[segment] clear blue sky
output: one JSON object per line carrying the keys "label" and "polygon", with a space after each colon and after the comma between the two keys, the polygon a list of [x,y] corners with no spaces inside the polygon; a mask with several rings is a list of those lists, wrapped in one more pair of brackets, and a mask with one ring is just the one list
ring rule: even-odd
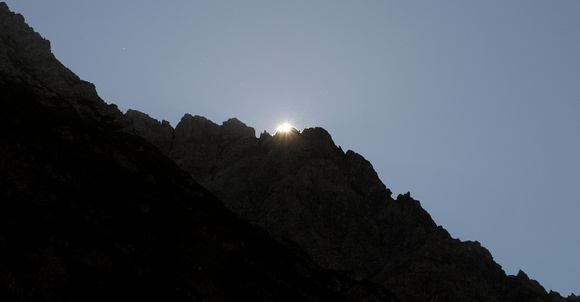
{"label": "clear blue sky", "polygon": [[175,125],[184,113],[202,115],[218,123],[235,116],[258,131],[274,132],[279,123],[288,120],[300,129],[319,125],[329,131],[337,145],[359,152],[372,163],[383,182],[397,194],[409,191],[431,215],[456,238],[481,241],[508,274],[516,274],[520,268],[543,285],[564,295],[580,291],[580,1],[164,1],[6,0],[12,10],[22,14],[33,28],[52,42],[52,49],[58,59],[82,78],[95,84],[104,101],[117,104],[122,110],[136,109]]}

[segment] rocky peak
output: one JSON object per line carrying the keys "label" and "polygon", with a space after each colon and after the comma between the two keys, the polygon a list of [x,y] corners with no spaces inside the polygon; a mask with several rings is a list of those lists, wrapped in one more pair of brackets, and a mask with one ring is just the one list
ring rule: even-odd
{"label": "rocky peak", "polygon": [[0,48],[0,83],[7,87],[12,86],[14,90],[23,85],[28,89],[35,92],[42,101],[53,106],[73,108],[76,112],[88,118],[96,119],[112,123],[120,118],[122,114],[115,105],[108,105],[100,99],[93,84],[82,80],[59,62],[51,52],[50,42],[42,37],[26,24],[23,16],[10,11],[5,3],[0,3],[0,40],[6,47]]}
{"label": "rocky peak", "polygon": [[[351,272],[355,278],[372,280],[395,292],[402,301],[448,300],[453,301],[477,300],[490,301],[510,300],[519,301],[517,297],[542,297],[537,301],[551,301],[552,297],[536,284],[521,277],[508,278],[486,249],[476,242],[462,242],[452,238],[446,230],[437,226],[430,216],[409,193],[399,194],[396,200],[391,197],[392,193],[379,179],[370,162],[351,150],[344,152],[336,145],[327,131],[321,128],[308,128],[301,132],[296,129],[271,135],[265,131],[257,139],[253,129],[236,119],[230,119],[220,126],[204,118],[186,115],[177,126],[171,144],[159,145],[162,150],[171,149],[166,154],[218,197],[234,212],[247,221],[264,227],[275,234],[294,240],[303,248],[323,267]],[[152,127],[161,127],[153,122]]]}
{"label": "rocky peak", "polygon": [[335,145],[334,141],[332,139],[331,135],[324,129],[320,127],[315,127],[313,128],[308,128],[304,129],[302,133],[302,137],[307,140],[320,145]]}
{"label": "rocky peak", "polygon": [[236,118],[231,118],[226,121],[222,123],[222,130],[224,133],[224,135],[233,139],[238,138],[242,138],[246,137],[255,138],[255,130],[251,127],[249,127],[244,123],[240,121]]}
{"label": "rocky peak", "polygon": [[[391,197],[391,192],[379,179],[371,164],[353,151],[344,152],[336,146],[328,132],[320,127],[271,135],[264,133],[257,139],[254,130],[235,118],[218,125],[203,117],[186,114],[175,128],[164,121],[160,122],[143,113],[131,110],[123,116],[115,106],[104,103],[99,97],[93,85],[80,79],[58,61],[50,51],[50,43],[26,25],[22,16],[10,12],[5,4],[0,3],[0,41],[4,47],[0,47],[0,83],[4,94],[15,100],[24,91],[45,106],[75,111],[82,118],[109,124],[121,120],[125,131],[143,136],[219,198],[240,217],[273,233],[295,241],[323,268],[349,271],[358,279],[369,279],[388,288],[405,301],[450,300],[521,301],[548,301],[552,299],[539,284],[523,274],[507,277],[486,249],[477,244],[452,239],[409,194],[400,195],[395,201]],[[147,165],[147,160],[141,161],[126,151],[137,146],[112,148],[118,142],[113,140],[81,150],[102,158],[103,154],[111,154],[114,165],[119,164],[132,173],[139,171],[136,164]],[[149,186],[162,179],[149,172],[133,182],[141,185],[144,178]],[[67,140],[83,136],[61,125]],[[23,150],[6,149],[16,143],[11,141],[2,146],[14,156]],[[54,191],[44,197],[53,199],[61,193]],[[60,180],[68,178],[64,172],[57,175]],[[88,175],[75,170],[79,177]],[[20,170],[13,170],[14,175],[21,175]]]}
{"label": "rocky peak", "polygon": [[158,147],[163,153],[167,154],[171,149],[174,135],[174,131],[169,122],[164,120],[160,122],[146,114],[136,110],[128,110],[125,114],[122,121],[124,126],[123,130],[130,133],[141,135]]}
{"label": "rocky peak", "polygon": [[[401,301],[578,301],[576,295],[565,299],[555,292],[546,293],[542,286],[522,272],[508,277],[479,242],[462,242],[449,236],[409,193],[393,198],[368,161],[351,150],[344,153],[322,127],[271,135],[264,131],[257,139],[254,130],[235,118],[218,125],[200,116],[185,115],[175,129],[165,121],[160,122],[141,112],[130,110],[122,118],[123,130],[146,138],[211,192],[198,185],[143,139],[107,126],[121,117],[117,109],[102,102],[91,84],[82,81],[58,62],[50,52],[50,44],[25,24],[22,16],[9,12],[6,5],[0,2],[0,111],[2,164],[0,168],[0,200],[16,209],[0,212],[0,273],[0,296],[6,300],[44,300],[67,301],[89,299],[109,300],[121,290],[126,300],[233,300],[241,297],[250,300],[299,300],[320,301],[350,299],[397,301],[384,288],[366,280],[358,282],[337,272],[320,271],[317,266],[346,271],[357,280],[369,279],[395,293]],[[246,224],[226,210],[211,191],[239,216],[268,230]],[[294,243],[281,238],[291,238],[316,261],[316,266]]]}
{"label": "rocky peak", "polygon": [[[123,118],[124,133],[102,108],[108,108],[89,88],[89,99],[81,98],[83,82],[76,82],[69,71],[50,61],[49,48],[34,48],[39,36],[23,25],[23,17],[8,13],[5,3],[0,3],[0,134],[0,198],[3,208],[0,214],[0,301],[107,301],[111,300],[146,301],[349,301],[353,300],[397,301],[386,289],[370,282],[358,282],[339,272],[322,271],[295,243],[275,239],[267,232],[238,218],[208,191],[194,181],[154,146],[140,137],[126,133],[141,133],[168,153],[180,149],[170,146],[174,141],[188,143],[194,138],[203,145],[200,150],[213,144],[235,144],[236,137],[247,138],[249,130],[233,119],[221,127],[199,117],[185,116],[182,125],[176,131],[165,121],[160,122],[142,113],[130,110]],[[38,61],[18,49],[23,45],[38,53]],[[230,139],[205,142],[206,138],[222,134]],[[187,129],[187,123],[204,129],[206,137],[197,135],[199,128]],[[188,139],[176,140],[181,132]],[[58,83],[63,79],[71,83]]]}
{"label": "rocky peak", "polygon": [[351,169],[350,173],[352,182],[354,187],[360,188],[360,194],[366,194],[371,200],[378,200],[386,196],[390,197],[392,193],[379,179],[377,174],[369,161],[359,154],[350,150],[348,150],[345,155],[347,161]]}
{"label": "rocky peak", "polygon": [[219,126],[211,121],[202,116],[197,115],[193,116],[190,114],[185,114],[180,121],[176,127],[176,131],[180,133],[180,135],[184,135],[188,133],[192,135],[203,134],[210,134],[209,136],[213,136],[211,134],[216,134],[219,130]]}

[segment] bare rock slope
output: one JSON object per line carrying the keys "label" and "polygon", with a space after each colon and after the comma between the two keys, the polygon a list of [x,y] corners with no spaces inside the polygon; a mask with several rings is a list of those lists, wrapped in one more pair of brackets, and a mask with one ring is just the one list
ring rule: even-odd
{"label": "bare rock slope", "polygon": [[273,135],[264,132],[257,139],[254,129],[234,118],[218,125],[200,116],[185,115],[172,132],[167,122],[161,123],[142,113],[129,111],[124,130],[141,135],[155,144],[176,163],[217,196],[234,212],[245,220],[299,243],[318,263],[327,268],[349,272],[356,278],[369,279],[395,292],[402,301],[555,301],[562,298],[556,293],[547,293],[543,287],[522,273],[517,276],[507,276],[488,251],[477,242],[463,242],[452,238],[445,229],[436,225],[429,215],[409,193],[392,198],[391,192],[379,179],[371,164],[360,155],[350,150],[346,152],[335,145],[329,133],[321,128],[309,128],[301,132],[295,129]]}
{"label": "bare rock slope", "polygon": [[0,301],[349,301],[354,300],[397,301],[384,287],[365,281],[356,281],[339,272],[322,269],[293,242],[273,237],[263,229],[245,222],[232,213],[213,195],[201,186],[150,143],[140,137],[123,132],[118,121],[122,114],[113,106],[105,104],[98,96],[93,85],[80,80],[54,58],[46,41],[25,24],[22,16],[11,13],[5,3],[0,3],[0,206]]}
{"label": "bare rock slope", "polygon": [[124,115],[113,105],[108,105],[100,99],[93,85],[78,78],[52,55],[49,42],[33,31],[20,15],[11,13],[4,3],[0,3],[0,180],[0,301],[170,300],[219,301],[235,300],[290,301],[564,301],[557,293],[549,292],[521,271],[517,276],[507,276],[485,248],[475,242],[464,242],[451,238],[443,228],[437,226],[421,205],[408,194],[391,197],[391,192],[378,178],[370,163],[354,152],[341,150],[323,128],[255,136],[254,130],[235,118],[218,125],[200,116],[185,115],[176,128],[133,110]]}

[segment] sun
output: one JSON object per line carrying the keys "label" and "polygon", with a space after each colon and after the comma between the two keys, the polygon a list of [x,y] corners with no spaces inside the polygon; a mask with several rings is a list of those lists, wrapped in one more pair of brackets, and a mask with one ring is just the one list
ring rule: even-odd
{"label": "sun", "polygon": [[281,132],[286,133],[284,132],[288,132],[294,127],[291,124],[286,122],[282,124],[277,127],[276,133]]}

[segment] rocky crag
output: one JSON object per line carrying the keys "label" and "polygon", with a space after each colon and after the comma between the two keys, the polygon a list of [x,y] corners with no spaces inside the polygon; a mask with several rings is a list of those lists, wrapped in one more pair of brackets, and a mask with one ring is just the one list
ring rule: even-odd
{"label": "rocky crag", "polygon": [[392,198],[392,193],[379,179],[371,164],[353,151],[344,151],[335,145],[330,135],[323,128],[309,128],[301,132],[296,129],[271,135],[265,132],[257,139],[254,129],[233,118],[219,126],[203,117],[186,114],[174,129],[166,122],[160,122],[141,112],[130,110],[125,115],[125,131],[141,135],[159,147],[165,154],[223,201],[235,213],[245,220],[263,227],[274,233],[296,241],[323,267],[350,272],[355,278],[372,280],[393,292],[403,301],[558,301],[562,298],[555,292],[547,293],[541,285],[522,272],[515,276],[507,276],[488,251],[477,242],[463,242],[452,238],[445,229],[436,225],[429,215],[409,193]]}
{"label": "rocky crag", "polygon": [[0,212],[0,297],[4,301],[162,300],[174,300],[365,301],[576,301],[575,295],[565,299],[555,292],[549,292],[521,271],[517,276],[507,276],[485,248],[474,242],[464,242],[451,238],[408,193],[395,198],[378,178],[370,163],[354,152],[339,149],[325,130],[316,128],[256,136],[254,130],[234,118],[218,125],[200,116],[185,115],[176,128],[134,110],[123,114],[99,98],[92,84],[82,81],[58,62],[50,52],[50,44],[25,24],[23,17],[10,12],[4,3],[0,3],[0,154],[0,197],[4,210]]}
{"label": "rocky crag", "polygon": [[22,16],[11,13],[4,3],[0,3],[0,204],[0,301],[323,301],[350,301],[354,300],[397,301],[395,297],[381,286],[368,281],[357,281],[340,272],[322,269],[294,243],[279,237],[275,238],[262,228],[251,225],[237,217],[216,198],[143,138],[123,132],[118,121],[123,115],[117,108],[102,101],[91,84],[82,81],[58,62],[50,52],[49,44],[25,24]]}

